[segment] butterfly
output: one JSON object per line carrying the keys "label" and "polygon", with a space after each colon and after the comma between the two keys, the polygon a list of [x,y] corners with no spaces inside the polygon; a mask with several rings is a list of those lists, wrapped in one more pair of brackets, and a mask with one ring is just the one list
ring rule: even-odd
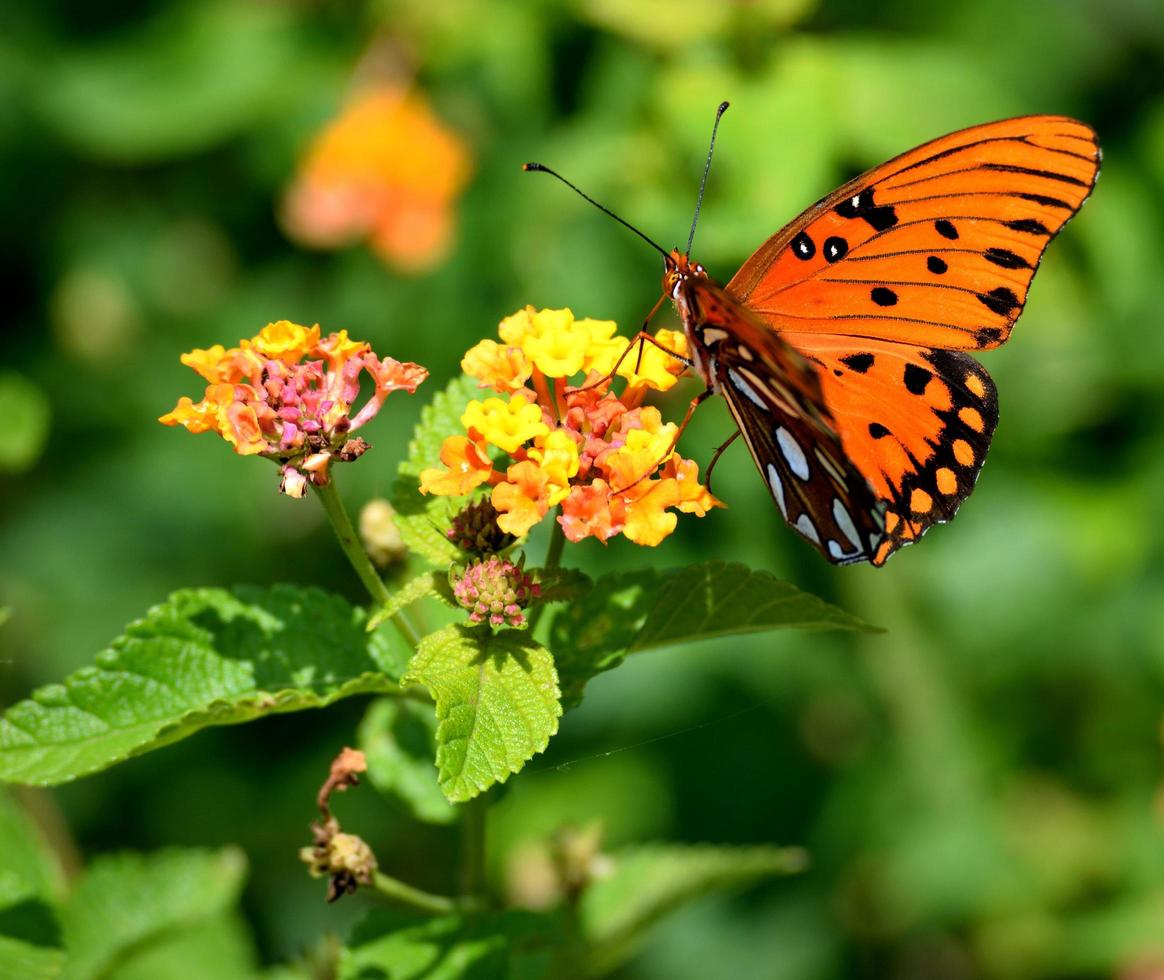
{"label": "butterfly", "polygon": [[898,548],[916,541],[933,524],[949,521],[976,484],[998,420],[998,398],[992,379],[970,352],[1004,344],[1025,303],[1032,277],[1049,242],[1082,205],[1094,186],[1102,157],[1094,130],[1063,116],[1036,115],[973,126],[924,144],[856,178],[815,204],[763,243],[723,287],[678,248],[666,255],[663,287],[680,313],[692,359],[711,392],[722,395],[784,520],[831,562],[883,564]]}
{"label": "butterfly", "polygon": [[547,170],[664,254],[663,298],[671,297],[682,321],[692,363],[707,385],[691,409],[711,394],[722,395],[785,522],[832,563],[882,565],[898,549],[919,539],[933,524],[948,522],[975,486],[999,418],[995,383],[969,351],[993,349],[1008,340],[1046,246],[1084,203],[1096,181],[1102,155],[1092,128],[1064,116],[1032,115],[975,126],[935,139],[866,172],[813,205],[762,244],[723,287],[689,256],[694,228],[686,250],[666,250],[540,163],[525,169]]}

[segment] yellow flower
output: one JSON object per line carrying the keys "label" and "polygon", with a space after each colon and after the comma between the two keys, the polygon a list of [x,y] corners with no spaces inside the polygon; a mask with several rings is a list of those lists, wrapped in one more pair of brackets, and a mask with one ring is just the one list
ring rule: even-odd
{"label": "yellow flower", "polygon": [[319,344],[321,330],[317,324],[309,328],[283,319],[269,324],[249,341],[243,341],[241,345],[244,349],[252,348],[265,357],[275,360],[280,360],[289,365],[295,364]]}
{"label": "yellow flower", "polygon": [[482,384],[503,392],[511,392],[521,389],[531,376],[532,367],[521,348],[516,346],[506,346],[486,338],[468,351],[461,362],[462,369],[467,375],[477,378]]}
{"label": "yellow flower", "polygon": [[548,377],[568,377],[580,371],[591,342],[590,330],[583,324],[575,321],[570,309],[558,310],[543,310],[533,315],[532,329],[526,331],[521,344],[526,356]]}
{"label": "yellow flower", "polygon": [[656,546],[675,530],[677,523],[677,516],[666,509],[678,503],[678,492],[674,480],[657,480],[638,485],[647,488],[645,492],[626,505],[623,535],[635,543],[647,546]]}
{"label": "yellow flower", "polygon": [[555,506],[568,496],[570,492],[569,480],[579,472],[579,456],[577,443],[566,431],[559,429],[551,432],[541,441],[541,445],[530,449],[528,455],[546,475],[550,486],[549,506]]}
{"label": "yellow flower", "polygon": [[469,402],[461,420],[467,430],[474,430],[487,441],[508,453],[512,454],[527,441],[547,434],[550,430],[543,420],[541,407],[535,403],[530,403],[523,395],[517,394],[507,403],[499,398],[491,398],[481,402],[476,400]]}
{"label": "yellow flower", "polygon": [[420,493],[425,494],[431,493],[440,496],[464,496],[489,479],[493,472],[491,462],[483,452],[465,436],[450,436],[444,440],[440,453],[440,459],[447,469],[433,468],[425,469],[420,476]]}
{"label": "yellow flower", "polygon": [[528,305],[523,309],[501,321],[498,329],[499,335],[505,343],[511,346],[521,347],[527,333],[534,329],[534,319],[535,311],[532,306]]}
{"label": "yellow flower", "polygon": [[[676,383],[677,377],[687,368],[683,362],[654,344],[644,341],[641,362],[638,350],[632,350],[623,361],[618,370],[619,376],[626,378],[630,386],[646,385],[657,390],[666,391]],[[679,331],[661,329],[654,335],[659,344],[680,355],[687,356],[687,348],[685,334]]]}

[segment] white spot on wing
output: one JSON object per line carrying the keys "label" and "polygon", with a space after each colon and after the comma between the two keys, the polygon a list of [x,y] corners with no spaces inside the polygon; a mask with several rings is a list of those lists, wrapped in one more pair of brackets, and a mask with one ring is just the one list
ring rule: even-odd
{"label": "white spot on wing", "polygon": [[787,520],[787,512],[783,485],[775,464],[769,463],[767,466],[767,474],[770,487],[783,517]]}
{"label": "white spot on wing", "polygon": [[705,328],[702,332],[702,339],[706,345],[710,346],[718,343],[727,338],[728,334],[727,331],[717,328]]}
{"label": "white spot on wing", "polygon": [[807,480],[809,476],[808,462],[803,450],[792,434],[782,426],[778,426],[775,431],[775,435],[780,448],[793,473],[802,480]]}
{"label": "white spot on wing", "polygon": [[859,549],[861,545],[861,540],[851,516],[847,509],[839,498],[834,498],[832,505],[832,513],[838,527],[854,546]]}
{"label": "white spot on wing", "polygon": [[807,539],[814,543],[819,545],[820,539],[817,531],[810,517],[806,514],[801,514],[794,527]]}
{"label": "white spot on wing", "polygon": [[762,409],[766,410],[770,407],[758,394],[752,386],[733,368],[729,368],[728,372],[729,378],[736,389],[747,398]]}
{"label": "white spot on wing", "polygon": [[833,559],[840,560],[844,559],[847,555],[836,541],[830,539],[827,543],[827,549],[829,554]]}
{"label": "white spot on wing", "polygon": [[754,356],[751,350],[745,346],[741,345],[738,345],[737,350],[739,357],[746,361],[750,362],[754,360]]}

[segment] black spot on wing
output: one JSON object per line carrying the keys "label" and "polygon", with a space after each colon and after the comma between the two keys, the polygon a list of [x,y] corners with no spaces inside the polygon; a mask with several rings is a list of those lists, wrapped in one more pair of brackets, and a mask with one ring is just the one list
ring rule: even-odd
{"label": "black spot on wing", "polygon": [[874,422],[869,424],[868,429],[871,436],[875,439],[880,439],[890,435],[890,430],[880,423]]}
{"label": "black spot on wing", "polygon": [[976,294],[979,300],[992,311],[1000,315],[1007,316],[1021,303],[1013,291],[1006,287],[998,287],[985,293]]}
{"label": "black spot on wing", "polygon": [[1000,329],[991,327],[984,327],[978,329],[975,333],[976,342],[981,346],[986,346],[993,343],[997,343],[1002,338],[1002,332]]}
{"label": "black spot on wing", "polygon": [[791,242],[791,248],[794,254],[800,259],[806,261],[812,259],[816,252],[815,244],[811,238],[803,229]]}
{"label": "black spot on wing", "polygon": [[1030,263],[1009,249],[990,247],[983,254],[987,261],[1006,269],[1031,268]]}
{"label": "black spot on wing", "polygon": [[904,376],[904,382],[907,389],[910,393],[918,396],[922,395],[933,376],[932,372],[909,362],[905,367]]}
{"label": "black spot on wing", "polygon": [[1008,229],[1028,234],[1046,236],[1050,236],[1051,233],[1039,220],[1027,218],[1010,221],[1004,223]]}
{"label": "black spot on wing", "polygon": [[893,306],[897,304],[898,300],[897,294],[892,290],[885,287],[879,286],[873,288],[870,295],[873,302],[878,305],[884,307]]}
{"label": "black spot on wing", "polygon": [[927,258],[927,267],[930,272],[937,275],[944,274],[948,269],[948,264],[938,256],[932,255]]}
{"label": "black spot on wing", "polygon": [[858,373],[865,374],[874,363],[874,356],[870,353],[858,353],[856,354],[848,355],[841,358],[842,363]]}
{"label": "black spot on wing", "polygon": [[866,188],[837,205],[834,209],[837,214],[847,219],[862,218],[876,231],[884,231],[895,226],[899,222],[895,209],[889,205],[875,205],[873,188]]}
{"label": "black spot on wing", "polygon": [[938,219],[935,223],[935,228],[939,235],[949,240],[955,240],[960,237],[954,225],[948,219]]}
{"label": "black spot on wing", "polygon": [[838,236],[830,236],[825,240],[823,248],[823,253],[827,262],[832,263],[836,262],[843,258],[848,252],[848,244],[846,240]]}

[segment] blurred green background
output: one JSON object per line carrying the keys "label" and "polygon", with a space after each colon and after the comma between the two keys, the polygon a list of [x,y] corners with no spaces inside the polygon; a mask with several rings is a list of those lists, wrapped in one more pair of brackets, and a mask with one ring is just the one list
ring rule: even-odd
{"label": "blurred green background", "polygon": [[[740,445],[719,464],[716,489],[731,509],[689,521],[657,551],[586,541],[566,561],[596,571],[724,557],[772,570],[889,630],[874,637],[781,634],[644,656],[596,680],[552,744],[506,791],[493,816],[494,874],[507,879],[503,852],[568,820],[603,819],[608,840],[803,843],[815,862],[807,875],[692,906],[658,928],[623,978],[1149,978],[1164,972],[1164,832],[1160,799],[1164,632],[1164,13],[1160,0],[987,0],[973,3],[653,0],[289,2],[131,0],[110,5],[48,0],[0,7],[0,269],[7,329],[0,366],[0,501],[0,700],[5,704],[87,662],[130,620],[176,587],[290,579],[362,597],[315,504],[275,497],[274,468],[234,457],[219,440],[162,428],[154,419],[199,386],[177,354],[249,335],[278,317],[349,331],[383,353],[428,364],[435,380],[414,399],[394,398],[368,434],[376,450],[338,475],[352,506],[386,489],[421,402],[458,370],[459,355],[520,305],[564,306],[632,328],[658,295],[659,259],[638,240],[552,182],[520,173],[527,158],[554,166],[665,245],[684,241],[715,104],[730,99],[694,252],[722,282],[770,232],[849,176],[927,139],[976,122],[1031,112],[1071,113],[1098,128],[1106,157],[1095,196],[1049,251],[1011,344],[983,357],[1001,392],[1001,424],[979,486],[957,519],[880,569],[831,569],[784,527]],[[353,703],[209,733],[29,801],[81,857],[112,849],[240,842],[253,865],[245,902],[264,961],[292,958],[359,914],[361,897],[328,908],[296,859],[328,759],[352,734],[365,705]],[[312,252],[289,242],[275,215],[311,137],[336,114],[369,52],[387,49],[471,150],[475,171],[458,205],[456,241],[445,263],[420,275],[393,271],[364,247]],[[364,789],[338,802],[345,824],[365,832],[388,871],[434,889],[449,888],[455,832],[412,822]],[[704,464],[731,427],[722,404],[700,411],[682,448]],[[697,389],[689,381],[668,403],[674,414]]]}

